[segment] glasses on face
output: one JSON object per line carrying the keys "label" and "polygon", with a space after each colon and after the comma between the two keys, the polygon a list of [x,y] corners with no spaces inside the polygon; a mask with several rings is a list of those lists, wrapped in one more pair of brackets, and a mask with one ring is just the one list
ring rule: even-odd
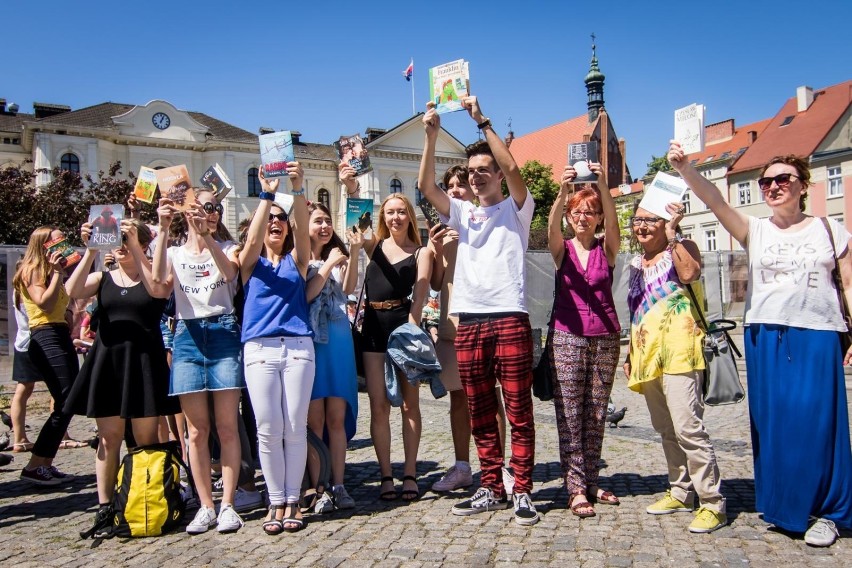
{"label": "glasses on face", "polygon": [[778,187],[789,186],[791,178],[802,179],[798,176],[790,173],[784,173],[771,177],[763,177],[757,180],[758,185],[761,190],[766,191],[770,189],[773,180]]}
{"label": "glasses on face", "polygon": [[571,211],[570,213],[571,217],[578,220],[581,216],[587,218],[593,217],[602,214],[598,211],[584,210],[579,210],[577,211]]}
{"label": "glasses on face", "polygon": [[211,202],[205,202],[202,207],[204,212],[209,215],[215,213],[222,214],[223,210],[223,206],[220,204],[215,204]]}
{"label": "glasses on face", "polygon": [[656,224],[658,222],[664,220],[659,217],[631,217],[631,223],[633,227],[639,227],[643,225],[648,226]]}
{"label": "glasses on face", "polygon": [[286,213],[282,212],[277,214],[270,213],[268,217],[268,222],[272,222],[276,219],[282,223],[286,223],[288,220],[288,216]]}

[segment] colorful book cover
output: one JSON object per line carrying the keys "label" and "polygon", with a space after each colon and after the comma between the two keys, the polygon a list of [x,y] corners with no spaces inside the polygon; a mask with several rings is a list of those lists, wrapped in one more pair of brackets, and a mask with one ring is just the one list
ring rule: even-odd
{"label": "colorful book cover", "polygon": [[346,207],[346,229],[360,232],[364,234],[364,238],[368,240],[372,239],[373,225],[372,217],[374,204],[372,199],[352,198],[347,198]]}
{"label": "colorful book cover", "polygon": [[469,80],[469,64],[461,59],[444,64],[429,69],[430,100],[436,104],[436,109],[439,114],[463,110],[462,99],[468,96],[470,91]]}
{"label": "colorful book cover", "polygon": [[91,205],[88,220],[92,227],[92,231],[86,246],[91,249],[110,250],[120,248],[122,243],[120,227],[121,220],[124,218],[124,207],[120,204],[110,204],[106,205]]}
{"label": "colorful book cover", "polygon": [[596,182],[598,178],[590,168],[589,164],[593,162],[599,162],[598,149],[598,141],[588,141],[590,142],[573,143],[568,145],[568,163],[575,168],[577,176],[572,183],[579,184],[583,183]]}
{"label": "colorful book cover", "polygon": [[684,195],[688,188],[686,182],[681,178],[662,172],[658,172],[650,184],[645,187],[643,198],[640,202],[639,207],[667,220],[671,220],[671,216],[664,207],[668,204],[682,201]]}
{"label": "colorful book cover", "polygon": [[233,188],[232,182],[218,163],[208,168],[202,176],[200,182],[202,186],[212,190],[217,201],[220,202]]}
{"label": "colorful book cover", "polygon": [[287,177],[287,163],[294,161],[294,150],[290,131],[281,131],[259,136],[259,142],[263,171],[265,178],[280,177]]}
{"label": "colorful book cover", "polygon": [[357,176],[370,172],[372,169],[366,145],[360,135],[356,134],[351,136],[342,136],[334,145],[338,152],[340,160],[348,163],[355,171]]}
{"label": "colorful book cover", "polygon": [[180,211],[188,211],[195,202],[195,195],[188,171],[185,165],[172,166],[174,167],[164,168],[156,171],[157,182],[160,190],[161,197],[169,199],[173,201],[174,207]]}
{"label": "colorful book cover", "polygon": [[705,106],[698,104],[692,104],[688,106],[675,111],[674,139],[680,143],[685,154],[692,154],[700,152],[704,150],[705,143],[704,132],[704,122]]}
{"label": "colorful book cover", "polygon": [[140,169],[134,189],[134,194],[136,198],[147,203],[153,203],[156,194],[157,184],[156,170],[142,166]]}
{"label": "colorful book cover", "polygon": [[74,265],[80,261],[82,257],[70,244],[67,239],[67,238],[63,237],[47,241],[44,246],[48,256],[55,252],[60,252],[63,258],[60,260],[60,264],[66,269]]}

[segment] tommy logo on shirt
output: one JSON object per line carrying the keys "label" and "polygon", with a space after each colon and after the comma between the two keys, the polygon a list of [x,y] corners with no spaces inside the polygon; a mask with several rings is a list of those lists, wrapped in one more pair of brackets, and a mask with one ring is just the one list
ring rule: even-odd
{"label": "tommy logo on shirt", "polygon": [[209,270],[205,270],[203,271],[196,271],[195,273],[195,277],[198,278],[202,278],[210,276],[210,272]]}

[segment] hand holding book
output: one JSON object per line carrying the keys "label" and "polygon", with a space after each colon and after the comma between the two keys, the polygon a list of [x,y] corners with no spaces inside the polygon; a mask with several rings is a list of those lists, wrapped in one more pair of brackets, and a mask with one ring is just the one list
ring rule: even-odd
{"label": "hand holding book", "polygon": [[482,123],[485,119],[476,96],[471,95],[462,99],[462,106],[466,109],[473,120],[478,124]]}
{"label": "hand holding book", "polygon": [[276,177],[275,178],[267,179],[261,168],[258,172],[258,177],[261,184],[261,188],[262,192],[274,193],[278,190],[280,183],[280,178]]}
{"label": "hand holding book", "polygon": [[358,187],[358,183],[356,179],[356,170],[350,166],[348,162],[344,160],[338,164],[339,178],[340,182],[346,187],[347,194],[354,194]]}
{"label": "hand holding book", "polygon": [[427,110],[422,119],[423,126],[427,136],[431,138],[436,137],[441,128],[440,119],[440,115],[435,108],[435,104],[430,101],[427,105]]}

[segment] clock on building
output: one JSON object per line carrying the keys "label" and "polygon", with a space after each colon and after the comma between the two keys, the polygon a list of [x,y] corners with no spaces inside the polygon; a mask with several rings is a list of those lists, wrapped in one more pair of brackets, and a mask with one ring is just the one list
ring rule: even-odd
{"label": "clock on building", "polygon": [[170,125],[170,119],[168,115],[162,112],[158,112],[153,115],[152,120],[153,125],[158,129],[163,130],[167,129]]}

